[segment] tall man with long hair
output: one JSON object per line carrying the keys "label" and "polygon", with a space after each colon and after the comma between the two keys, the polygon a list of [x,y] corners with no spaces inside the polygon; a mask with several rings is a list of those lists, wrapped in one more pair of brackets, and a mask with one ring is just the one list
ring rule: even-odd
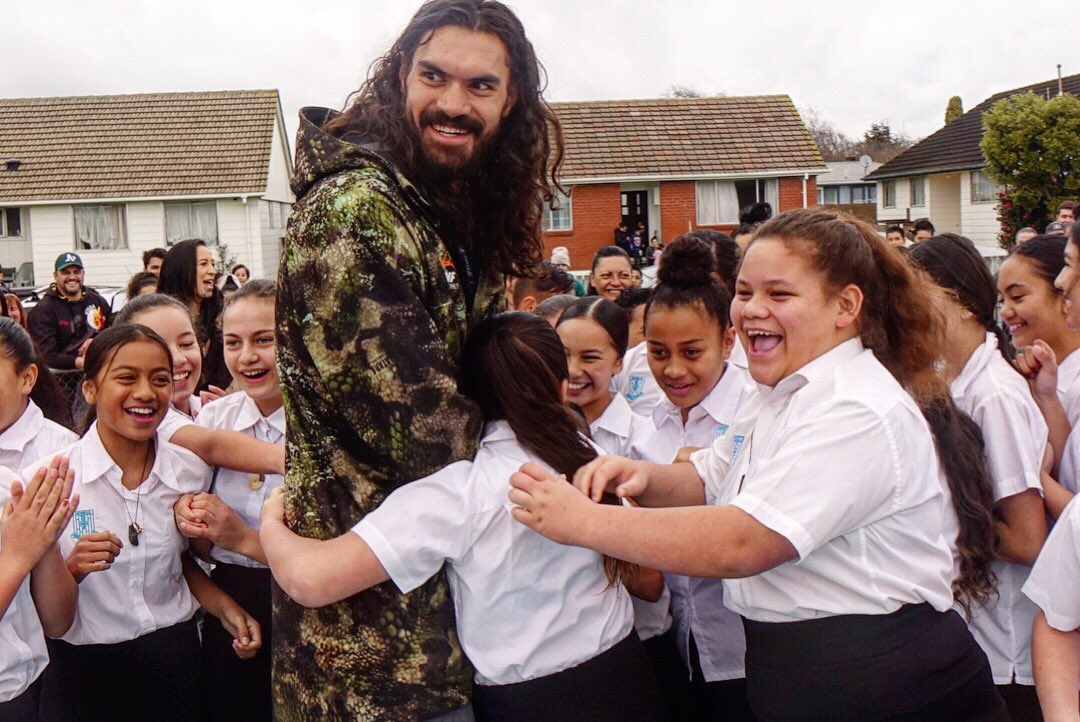
{"label": "tall man with long hair", "polygon": [[[288,525],[301,535],[326,539],[344,533],[398,486],[473,455],[481,424],[478,408],[459,393],[460,355],[468,329],[504,307],[502,274],[525,275],[541,258],[540,222],[563,151],[557,120],[542,98],[543,74],[520,22],[506,6],[492,0],[434,0],[423,5],[387,53],[373,64],[368,78],[343,113],[309,108],[301,112],[293,188],[298,198],[289,226],[279,281],[277,348],[289,432],[285,506]],[[303,609],[278,591],[275,597],[274,679],[277,716],[282,719],[447,720],[470,719],[471,670],[458,645],[446,582],[441,576],[407,596],[387,583],[329,608]]]}

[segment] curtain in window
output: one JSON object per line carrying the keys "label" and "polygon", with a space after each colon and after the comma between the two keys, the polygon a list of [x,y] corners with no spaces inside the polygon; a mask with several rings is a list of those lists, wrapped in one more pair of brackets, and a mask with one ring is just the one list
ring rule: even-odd
{"label": "curtain in window", "polygon": [[778,180],[774,179],[768,179],[763,182],[764,188],[764,201],[769,203],[773,211],[774,216],[780,213],[779,205]]}
{"label": "curtain in window", "polygon": [[727,181],[705,181],[695,183],[697,214],[697,224],[719,224],[738,223],[739,213],[739,203],[735,183]]}
{"label": "curtain in window", "polygon": [[190,238],[198,238],[211,243],[217,243],[218,237],[216,202],[204,202],[202,203],[165,203],[166,237],[168,245]]}
{"label": "curtain in window", "polygon": [[79,249],[100,250],[119,250],[127,248],[123,225],[123,218],[121,206],[75,205],[74,210],[75,240]]}

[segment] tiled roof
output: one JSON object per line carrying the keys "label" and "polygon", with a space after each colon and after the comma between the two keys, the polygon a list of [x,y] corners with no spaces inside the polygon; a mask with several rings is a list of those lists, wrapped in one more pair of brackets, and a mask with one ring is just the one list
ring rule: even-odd
{"label": "tiled roof", "polygon": [[0,163],[13,157],[22,161],[18,170],[9,171],[0,165],[0,202],[202,195],[265,192],[272,138],[279,110],[277,90],[236,91],[43,98],[0,99]]}
{"label": "tiled roof", "polygon": [[824,161],[788,95],[767,96],[659,99],[552,103],[563,127],[566,149],[560,180],[571,182],[576,179],[703,176],[790,170],[825,171]]}
{"label": "tiled roof", "polygon": [[[1045,97],[1048,91],[1052,96],[1058,93],[1058,79],[998,93],[984,101],[957,119],[903,152],[867,176],[867,181],[927,173],[946,172],[983,167],[986,163],[979,146],[983,135],[982,115],[995,103],[1009,96],[1029,91]],[[1065,92],[1074,95],[1080,95],[1080,74],[1062,78],[1062,85]]]}

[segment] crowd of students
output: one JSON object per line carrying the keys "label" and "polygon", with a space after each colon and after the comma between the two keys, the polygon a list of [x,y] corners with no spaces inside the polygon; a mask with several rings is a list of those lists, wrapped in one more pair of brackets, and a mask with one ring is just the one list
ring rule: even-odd
{"label": "crowd of students", "polygon": [[[1080,669],[1080,468],[1080,236],[1037,236],[1010,252],[995,280],[969,240],[942,233],[901,254],[869,226],[829,211],[802,210],[764,221],[741,243],[717,231],[693,231],[664,248],[654,289],[634,288],[625,250],[606,246],[593,261],[589,297],[576,297],[570,276],[551,263],[507,287],[512,310],[479,323],[465,345],[461,390],[478,405],[486,422],[476,456],[399,488],[349,533],[329,541],[299,537],[283,520],[284,414],[274,358],[274,283],[253,279],[223,301],[213,328],[226,374],[211,378],[198,323],[208,296],[138,295],[85,350],[83,394],[91,409],[78,437],[63,426],[64,405],[27,332],[11,318],[0,318],[0,468],[0,613],[0,719],[270,719],[271,576],[303,606],[320,607],[389,581],[406,593],[445,572],[453,594],[460,643],[476,670],[473,709],[480,720],[1077,719]],[[191,244],[195,273],[206,245]]]}

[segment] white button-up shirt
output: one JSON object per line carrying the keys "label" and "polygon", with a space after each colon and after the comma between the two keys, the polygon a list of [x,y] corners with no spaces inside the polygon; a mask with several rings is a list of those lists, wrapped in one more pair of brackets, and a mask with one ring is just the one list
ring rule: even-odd
{"label": "white button-up shirt", "polygon": [[590,426],[590,433],[594,442],[603,449],[605,453],[611,455],[628,456],[633,442],[643,434],[648,432],[651,425],[646,417],[634,413],[630,405],[622,395],[616,393],[612,395],[611,401],[606,409]]}
{"label": "white button-up shirt", "polygon": [[647,343],[643,341],[630,349],[624,354],[621,372],[612,378],[612,390],[624,396],[635,413],[648,417],[655,406],[664,396],[652,373],[648,363],[649,357]]}
{"label": "white button-up shirt", "polygon": [[1074,428],[1080,425],[1080,349],[1071,353],[1063,359],[1058,360],[1057,390],[1070,422]]}
{"label": "white button-up shirt", "polygon": [[[665,583],[670,592],[670,604],[679,650],[689,670],[689,636],[693,633],[702,673],[707,682],[744,678],[745,637],[741,619],[724,605],[722,580],[689,577],[665,572]],[[654,430],[633,446],[632,457],[660,464],[670,463],[681,447],[706,447],[729,434],[742,401],[751,390],[747,373],[742,369],[729,363],[721,378],[707,396],[688,412],[686,424],[682,422],[681,411],[665,397],[656,406],[652,415]],[[635,602],[635,606],[651,619],[660,603]]]}
{"label": "white button-up shirt", "polygon": [[1043,611],[1049,626],[1063,632],[1071,632],[1080,628],[1080,535],[1080,497],[1076,497],[1069,504],[1055,525],[1042,549],[1022,590]]}
{"label": "white button-up shirt", "polygon": [[622,585],[608,585],[601,555],[585,548],[556,544],[513,520],[508,496],[510,476],[528,461],[543,463],[519,444],[507,422],[488,423],[474,460],[454,463],[430,476],[400,487],[353,528],[372,550],[402,593],[415,589],[447,565],[447,577],[454,600],[458,633],[463,649],[476,669],[476,683],[487,685],[508,684],[552,674],[580,664],[611,648],[632,631],[633,615],[629,594]]}
{"label": "white button-up shirt", "polygon": [[52,455],[78,441],[78,436],[64,427],[45,418],[42,411],[32,400],[28,400],[28,404],[22,415],[10,426],[0,434],[0,465],[13,470],[21,470],[29,463]]}
{"label": "white button-up shirt", "polygon": [[[124,544],[111,569],[89,573],[80,584],[74,624],[62,639],[72,644],[110,644],[130,640],[189,619],[198,607],[182,575],[181,556],[188,544],[174,523],[173,505],[184,494],[194,494],[209,489],[211,470],[192,453],[163,441],[159,433],[154,464],[147,479],[135,490],[126,489],[121,482],[122,472],[103,446],[95,422],[80,441],[60,453],[67,455],[75,477],[74,492],[81,494],[79,509],[59,539],[61,551],[67,557],[81,535],[111,530]],[[129,542],[127,531],[132,519],[143,528],[137,547]],[[32,464],[23,471],[23,479],[29,479],[41,463]]]}
{"label": "white button-up shirt", "polygon": [[[30,589],[30,574],[22,581],[8,608],[0,620],[0,703],[11,701],[24,693],[46,668],[49,659],[42,627]],[[4,467],[0,467],[0,516],[3,512],[3,507],[10,498],[10,483],[18,478],[14,472]]]}
{"label": "white button-up shirt", "polygon": [[930,430],[916,403],[857,337],[839,345],[772,387],[760,387],[744,402],[732,431],[711,448],[694,453],[692,461],[705,482],[709,503],[732,504],[791,542],[799,558],[747,579],[724,580],[725,602],[731,610],[758,622],[784,622],[854,614],[888,614],[907,604],[927,602],[940,612],[952,608],[952,558],[942,533],[944,509],[943,480]]}
{"label": "white button-up shirt", "polygon": [[[233,430],[266,442],[283,445],[286,427],[284,409],[280,408],[269,416],[264,417],[253,400],[245,392],[236,392],[215,400],[203,407],[198,416],[195,424],[211,429]],[[235,511],[247,526],[257,530],[260,526],[262,505],[273,489],[283,485],[283,476],[275,474],[260,475],[240,472],[224,468],[217,468],[211,490]],[[211,558],[220,562],[251,567],[264,567],[260,563],[243,555],[215,546],[211,552]]]}
{"label": "white button-up shirt", "polygon": [[158,429],[158,435],[166,441],[170,441],[173,435],[181,428],[187,425],[194,424],[197,417],[201,409],[201,400],[197,395],[193,395],[189,401],[190,408],[194,416],[190,416],[178,410],[170,404],[170,406]]}
{"label": "white button-up shirt", "polygon": [[[1043,453],[1048,440],[1048,428],[1030,393],[1027,382],[1002,357],[995,334],[987,333],[985,344],[975,350],[950,388],[958,408],[968,414],[982,430],[988,467],[992,479],[995,502],[1034,488],[1041,495],[1040,471]],[[1035,605],[1021,593],[1021,587],[1031,570],[1028,566],[993,559],[991,567],[998,580],[998,595],[984,607],[973,608],[969,625],[975,638],[988,656],[995,684],[1034,684],[1030,649],[1032,625],[1036,611]],[[956,542],[960,525],[946,484],[945,539],[953,546],[954,576],[959,574],[960,557]]]}

